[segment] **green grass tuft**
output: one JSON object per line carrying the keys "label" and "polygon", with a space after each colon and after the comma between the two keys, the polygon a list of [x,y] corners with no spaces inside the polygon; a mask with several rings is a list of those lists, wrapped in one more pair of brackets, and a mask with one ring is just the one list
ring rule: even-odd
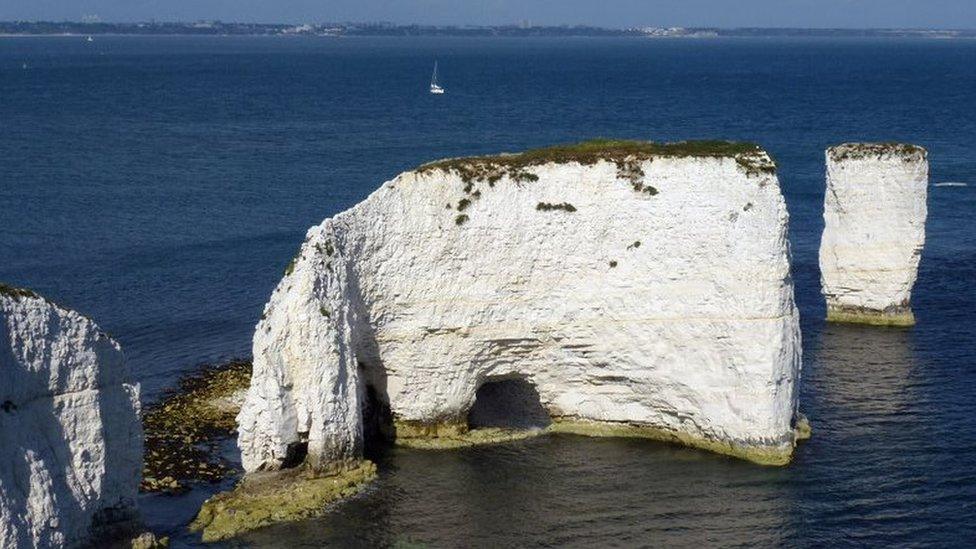
{"label": "green grass tuft", "polygon": [[294,256],[286,266],[284,270],[284,276],[288,276],[292,274],[298,259],[298,256]]}

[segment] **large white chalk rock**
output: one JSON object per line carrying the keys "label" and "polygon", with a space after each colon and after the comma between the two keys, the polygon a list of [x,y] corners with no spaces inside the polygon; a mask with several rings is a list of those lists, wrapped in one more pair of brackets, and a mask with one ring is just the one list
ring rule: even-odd
{"label": "large white chalk rock", "polygon": [[925,149],[913,145],[848,143],[829,149],[826,154],[827,184],[824,207],[825,226],[819,254],[823,291],[828,307],[828,320],[893,325],[914,325],[910,302],[924,243],[927,212],[928,161]]}
{"label": "large white chalk rock", "polygon": [[542,406],[556,422],[594,422],[594,433],[606,426],[649,430],[686,443],[770,463],[787,463],[793,449],[801,348],[787,240],[788,215],[771,158],[755,146],[709,143],[663,145],[611,142],[535,151],[519,155],[452,160],[429,164],[388,181],[363,202],[309,230],[304,244],[270,299],[253,338],[254,372],[247,399],[238,417],[245,470],[279,469],[295,459],[295,449],[307,442],[307,461],[315,468],[360,456],[363,443],[363,408],[369,386],[388,407],[400,427],[463,423],[483,383],[519,378],[534,386]]}
{"label": "large white chalk rock", "polygon": [[124,528],[135,519],[136,498],[142,466],[142,433],[139,418],[138,386],[130,383],[120,346],[86,317],[53,304],[29,291],[0,286],[0,548],[80,546]]}

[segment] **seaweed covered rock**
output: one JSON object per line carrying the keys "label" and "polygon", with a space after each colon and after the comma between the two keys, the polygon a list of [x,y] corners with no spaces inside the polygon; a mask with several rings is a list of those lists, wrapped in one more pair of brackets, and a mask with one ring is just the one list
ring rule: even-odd
{"label": "seaweed covered rock", "polygon": [[139,419],[139,385],[131,384],[120,346],[84,316],[52,304],[31,291],[0,285],[0,490],[0,548],[80,546],[101,539],[134,532],[142,455],[142,434]]}
{"label": "seaweed covered rock", "polygon": [[239,442],[246,471],[276,470],[300,463],[316,471],[363,456],[364,436],[379,420],[400,440],[497,441],[497,424],[478,437],[478,418],[521,420],[524,415],[543,416],[535,429],[605,436],[640,436],[673,441],[769,464],[787,464],[794,448],[801,347],[787,240],[788,216],[771,158],[756,145],[716,142],[661,144],[625,141],[597,141],[514,154],[439,161],[397,176],[356,206],[313,227],[267,305],[253,341],[254,376],[239,419]]}
{"label": "seaweed covered rock", "polygon": [[363,486],[376,477],[376,468],[373,463],[363,460],[335,470],[325,475],[306,469],[294,469],[257,473],[245,477],[233,491],[216,495],[204,503],[199,514],[191,524],[190,529],[201,533],[202,540],[206,542],[218,541],[279,522],[300,520],[321,514],[331,503],[359,492]]}
{"label": "seaweed covered rock", "polygon": [[221,456],[220,448],[223,443],[236,435],[236,415],[239,411],[250,377],[250,362],[241,360],[233,360],[223,364],[207,366],[180,379],[178,387],[163,394],[163,399],[143,409],[143,426],[145,437],[145,450],[143,475],[141,489],[147,492],[179,493],[188,490],[193,482],[217,482],[238,473],[238,467]]}
{"label": "seaweed covered rock", "polygon": [[825,226],[819,254],[823,293],[826,299],[829,321],[909,326],[915,323],[910,301],[924,244],[927,209],[928,162],[926,149],[912,145],[892,144],[849,143],[827,149],[827,186],[824,205]]}

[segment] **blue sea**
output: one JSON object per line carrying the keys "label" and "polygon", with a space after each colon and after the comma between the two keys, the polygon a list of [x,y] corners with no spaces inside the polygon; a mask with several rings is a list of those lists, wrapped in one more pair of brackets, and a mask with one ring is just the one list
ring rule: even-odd
{"label": "blue sea", "polygon": [[[814,434],[787,468],[767,468],[657,442],[554,436],[492,447],[433,453],[393,449],[380,457],[380,481],[319,519],[261,530],[235,543],[257,547],[382,546],[410,547],[633,546],[960,546],[976,542],[976,114],[976,41],[872,39],[716,39],[712,40],[403,38],[105,37],[88,44],[80,37],[0,37],[0,281],[28,287],[90,316],[119,340],[148,402],[198,364],[249,356],[251,334],[267,298],[310,226],[354,204],[401,171],[441,157],[501,152],[599,137],[661,140],[728,139],[760,142],[776,159],[789,210],[793,267],[805,341],[800,409],[811,419]],[[970,184],[930,187],[928,236],[913,304],[919,324],[911,330],[825,325],[817,261],[822,222],[825,146],[851,140],[904,140],[929,148],[932,181]],[[147,522],[171,535],[177,548],[199,543],[183,528],[210,487],[181,497],[142,497]],[[435,59],[447,94],[433,97],[426,91]]]}

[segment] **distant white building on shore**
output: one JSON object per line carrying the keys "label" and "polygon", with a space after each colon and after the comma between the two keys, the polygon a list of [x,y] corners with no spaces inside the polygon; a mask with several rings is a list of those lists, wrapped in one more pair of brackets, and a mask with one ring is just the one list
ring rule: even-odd
{"label": "distant white building on shore", "polygon": [[661,27],[643,27],[634,29],[648,37],[659,38],[682,37],[702,38],[713,37],[718,37],[718,32],[710,30],[690,29],[680,27],[671,27],[667,28]]}

